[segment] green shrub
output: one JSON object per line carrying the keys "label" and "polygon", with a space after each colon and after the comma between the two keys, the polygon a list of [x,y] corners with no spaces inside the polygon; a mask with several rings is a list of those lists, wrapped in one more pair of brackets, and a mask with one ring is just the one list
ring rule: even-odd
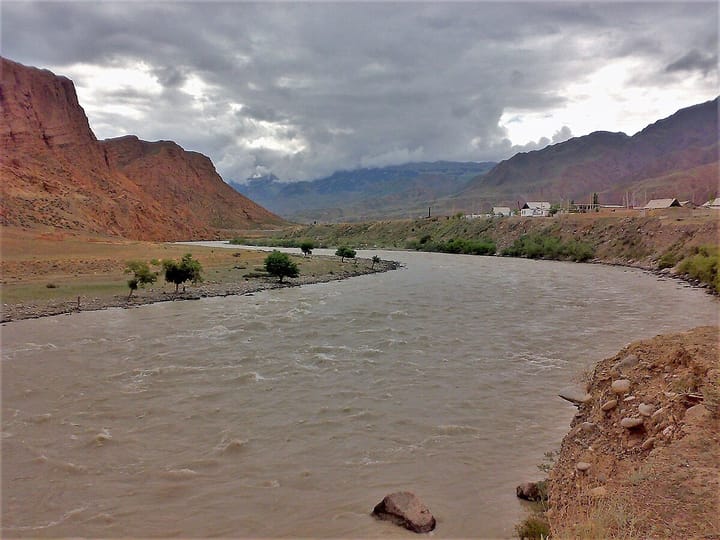
{"label": "green shrub", "polygon": [[247,241],[243,238],[239,237],[235,237],[228,241],[229,244],[234,245],[247,245]]}
{"label": "green shrub", "polygon": [[283,277],[297,277],[299,274],[299,270],[297,264],[291,260],[288,254],[278,251],[274,251],[265,258],[264,265],[266,272],[271,275],[279,277],[279,282],[282,282]]}
{"label": "green shrub", "polygon": [[124,273],[129,274],[133,274],[133,277],[126,282],[130,290],[128,297],[128,301],[135,290],[137,290],[138,286],[143,287],[148,284],[152,284],[156,282],[158,273],[150,270],[148,263],[141,261],[127,261]]}
{"label": "green shrub", "polygon": [[535,259],[566,260],[581,262],[589,260],[594,256],[594,249],[587,243],[574,240],[564,242],[557,237],[539,233],[534,233],[521,236],[510,246],[501,252],[501,256],[520,257]]}
{"label": "green shrub", "polygon": [[163,260],[162,265],[166,282],[175,284],[175,291],[177,294],[180,284],[190,281],[194,284],[203,281],[202,276],[202,264],[197,260],[193,259],[191,254],[187,253],[182,257],[180,261],[170,260]]}
{"label": "green shrub", "polygon": [[672,268],[677,264],[679,258],[678,254],[669,251],[662,255],[658,262],[658,269],[663,270],[661,269]]}
{"label": "green shrub", "polygon": [[302,252],[305,256],[311,255],[313,250],[315,247],[314,242],[311,240],[305,240],[300,243],[300,248]]}
{"label": "green shrub", "polygon": [[348,246],[341,246],[336,250],[335,255],[341,257],[341,263],[346,258],[354,259],[356,255],[356,250]]}
{"label": "green shrub", "polygon": [[493,255],[496,251],[496,245],[494,241],[486,239],[474,240],[468,239],[456,238],[445,242],[431,242],[428,240],[424,243],[420,245],[416,244],[415,249],[432,252],[438,252],[456,254]]}
{"label": "green shrub", "polygon": [[693,279],[697,279],[706,284],[711,286],[716,292],[720,292],[720,277],[718,274],[718,246],[702,246],[698,248],[696,253],[687,257],[681,261],[678,267],[678,271]]}

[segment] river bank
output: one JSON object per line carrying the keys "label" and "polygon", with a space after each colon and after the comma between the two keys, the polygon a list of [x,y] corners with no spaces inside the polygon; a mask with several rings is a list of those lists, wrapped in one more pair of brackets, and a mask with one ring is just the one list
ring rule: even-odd
{"label": "river bank", "polygon": [[192,286],[183,291],[176,293],[165,290],[140,290],[131,297],[120,295],[86,298],[80,297],[80,300],[52,300],[3,305],[1,323],[19,320],[86,311],[94,311],[112,308],[132,308],[154,303],[171,301],[198,300],[203,298],[238,295],[247,295],[266,290],[292,287],[347,279],[358,276],[397,269],[398,265],[391,261],[382,261],[371,268],[371,261],[358,259],[358,264],[353,268],[341,269],[337,271],[319,275],[305,276],[279,282],[274,278],[257,277],[235,282],[215,282]]}
{"label": "river bank", "polygon": [[[318,224],[293,227],[256,239],[269,245],[297,242],[308,238],[320,246],[337,246],[345,244],[360,248],[409,249],[426,251],[438,245],[454,241],[473,242],[489,241],[495,245],[496,253],[500,254],[512,247],[521,238],[551,239],[561,243],[572,243],[591,254],[584,261],[637,268],[660,273],[661,276],[674,275],[696,286],[705,287],[707,283],[679,271],[681,262],[705,246],[716,249],[720,242],[719,217],[717,213],[706,209],[673,208],[654,212],[646,215],[640,211],[626,211],[611,213],[558,215],[550,218],[527,218],[519,217],[466,219],[461,216],[406,220],[390,220],[364,223]],[[557,258],[552,254],[538,253],[537,258]]]}
{"label": "river bank", "polygon": [[687,332],[663,335],[629,344],[615,355],[599,362],[585,382],[589,398],[579,405],[569,432],[564,438],[549,480],[549,520],[553,536],[560,538],[642,538],[651,537],[714,538],[720,534],[717,494],[720,490],[717,459],[720,454],[720,369],[718,365],[718,326],[696,328]]}
{"label": "river bank", "polygon": [[[391,261],[372,262],[364,259],[344,260],[327,256],[293,257],[300,270],[300,277],[281,282],[264,274],[262,265],[267,253],[246,250],[132,241],[114,238],[100,238],[58,233],[35,233],[4,228],[2,232],[3,246],[0,291],[2,298],[2,313],[0,322],[42,317],[82,311],[92,311],[116,307],[129,308],[160,302],[198,299],[208,297],[251,294],[263,290],[296,286],[347,279],[352,277],[395,269],[398,265]],[[129,260],[176,259],[189,251],[203,266],[204,281],[175,293],[173,285],[165,283],[161,275],[154,285],[136,290],[130,297],[127,282],[129,277],[124,270]]]}

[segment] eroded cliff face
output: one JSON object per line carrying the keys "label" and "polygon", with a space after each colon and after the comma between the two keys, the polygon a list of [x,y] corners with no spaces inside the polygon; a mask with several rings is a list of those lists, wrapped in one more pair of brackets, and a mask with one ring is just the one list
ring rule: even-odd
{"label": "eroded cliff face", "polygon": [[234,230],[272,225],[282,222],[279,218],[236,192],[220,178],[210,160],[201,154],[186,151],[173,142],[148,143],[131,136],[99,142],[90,128],[85,113],[79,104],[73,83],[67,78],[0,58],[2,76],[0,88],[0,170],[3,196],[0,202],[0,224],[27,228],[46,227],[151,240],[172,240],[226,237]]}
{"label": "eroded cliff face", "polygon": [[149,142],[140,140],[133,135],[101,141],[107,161],[113,169],[121,172],[134,182],[140,189],[163,207],[174,208],[181,224],[198,219],[213,229],[240,229],[257,224],[268,224],[280,222],[279,218],[237,192],[224,182],[208,157],[196,152],[186,151],[172,141]]}

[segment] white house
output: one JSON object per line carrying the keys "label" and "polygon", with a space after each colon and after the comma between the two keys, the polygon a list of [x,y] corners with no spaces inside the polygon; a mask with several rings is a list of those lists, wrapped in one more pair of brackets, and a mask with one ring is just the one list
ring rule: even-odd
{"label": "white house", "polygon": [[549,202],[526,202],[521,209],[521,216],[528,217],[546,217],[550,215],[550,206],[551,206]]}
{"label": "white house", "polygon": [[707,208],[716,209],[720,209],[720,198],[717,198],[710,200],[703,204],[702,207]]}
{"label": "white house", "polygon": [[512,212],[510,208],[508,207],[501,207],[497,206],[492,208],[492,214],[496,216],[501,216],[506,217],[511,216]]}
{"label": "white house", "polygon": [[654,199],[649,201],[644,208],[648,210],[653,209],[661,209],[675,207],[681,207],[680,202],[674,198],[669,199]]}

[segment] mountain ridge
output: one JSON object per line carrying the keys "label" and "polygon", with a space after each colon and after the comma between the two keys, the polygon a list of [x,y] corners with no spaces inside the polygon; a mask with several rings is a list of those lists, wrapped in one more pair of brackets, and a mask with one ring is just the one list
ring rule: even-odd
{"label": "mountain ridge", "polygon": [[0,202],[0,224],[7,226],[60,229],[146,240],[178,240],[226,237],[234,230],[281,224],[281,219],[235,191],[221,179],[210,159],[196,152],[188,152],[172,141],[146,142],[133,135],[100,141],[94,135],[71,80],[50,71],[26,66],[0,56],[2,121],[0,128],[0,168],[3,196]]}
{"label": "mountain ridge", "polygon": [[408,213],[424,212],[432,201],[459,191],[474,175],[489,170],[495,162],[457,162],[440,160],[432,162],[418,162],[382,167],[370,167],[338,171],[329,176],[315,180],[295,182],[279,182],[276,177],[268,176],[250,180],[244,184],[230,182],[235,189],[281,215],[300,221],[349,219],[355,221],[365,219],[376,219],[388,217],[407,217]]}
{"label": "mountain ridge", "polygon": [[[456,199],[475,198],[507,203],[519,200],[547,199],[558,200],[563,199],[588,200],[596,191],[605,202],[620,203],[627,192],[636,194],[651,185],[651,198],[677,197],[689,199],[694,195],[701,203],[718,191],[718,98],[706,102],[678,110],[674,114],[650,124],[634,135],[601,131],[552,145],[540,150],[517,154],[503,161],[486,174],[472,179]],[[683,171],[689,172],[684,178],[679,178]],[[674,175],[673,180],[661,181]]]}

